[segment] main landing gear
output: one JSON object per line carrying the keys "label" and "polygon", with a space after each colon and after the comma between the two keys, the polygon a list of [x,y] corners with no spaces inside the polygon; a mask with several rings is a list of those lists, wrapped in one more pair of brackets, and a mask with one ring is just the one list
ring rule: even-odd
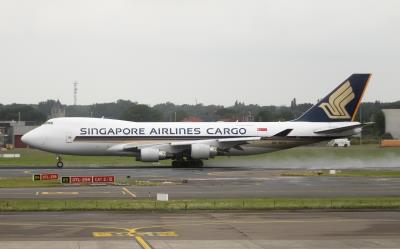
{"label": "main landing gear", "polygon": [[59,154],[56,158],[57,160],[57,164],[56,164],[58,168],[63,168],[64,164],[63,163],[62,158]]}
{"label": "main landing gear", "polygon": [[187,160],[179,159],[181,160],[176,160],[172,161],[172,167],[176,168],[191,167],[203,167],[203,161],[198,159],[193,159]]}

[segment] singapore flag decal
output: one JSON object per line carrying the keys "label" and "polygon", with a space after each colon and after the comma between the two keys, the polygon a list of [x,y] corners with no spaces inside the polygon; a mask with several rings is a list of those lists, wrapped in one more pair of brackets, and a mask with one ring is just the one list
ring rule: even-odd
{"label": "singapore flag decal", "polygon": [[267,132],[267,128],[257,128],[257,132]]}

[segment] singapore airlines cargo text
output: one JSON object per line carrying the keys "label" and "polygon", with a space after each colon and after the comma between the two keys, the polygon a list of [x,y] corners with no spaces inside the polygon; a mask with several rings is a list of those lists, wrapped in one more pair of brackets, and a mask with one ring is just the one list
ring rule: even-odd
{"label": "singapore airlines cargo text", "polygon": [[[174,128],[121,128],[80,128],[80,135],[84,136],[89,135],[112,135],[116,136],[121,135],[198,135],[202,134],[202,128],[197,127],[195,128],[183,128],[185,127],[178,128],[174,127]],[[209,135],[244,135],[248,132],[246,128],[217,128],[212,127],[208,128],[204,128],[205,133]],[[145,131],[149,131],[148,133]]]}

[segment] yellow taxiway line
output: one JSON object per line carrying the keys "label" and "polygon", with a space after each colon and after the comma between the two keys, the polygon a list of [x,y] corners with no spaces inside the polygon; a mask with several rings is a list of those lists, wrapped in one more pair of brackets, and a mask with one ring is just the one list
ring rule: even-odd
{"label": "yellow taxiway line", "polygon": [[135,239],[136,241],[142,249],[153,249],[151,245],[145,240],[144,241],[143,237],[139,236],[135,236]]}
{"label": "yellow taxiway line", "polygon": [[136,236],[135,237],[135,239],[138,245],[143,249],[153,249],[153,247],[141,236],[137,234],[137,229],[135,228],[131,228],[133,229],[126,229],[128,230],[128,234]]}
{"label": "yellow taxiway line", "polygon": [[130,195],[134,198],[136,198],[136,197],[135,193],[134,193],[130,191],[125,187],[123,187],[122,190],[126,193]]}

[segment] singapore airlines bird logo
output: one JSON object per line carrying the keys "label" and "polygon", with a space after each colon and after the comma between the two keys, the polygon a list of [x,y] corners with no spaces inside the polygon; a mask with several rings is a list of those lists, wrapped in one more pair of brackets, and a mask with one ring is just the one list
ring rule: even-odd
{"label": "singapore airlines bird logo", "polygon": [[355,98],[355,95],[349,81],[345,83],[336,90],[329,98],[329,103],[323,103],[318,106],[323,109],[327,116],[331,119],[346,119],[350,118],[350,116],[345,107],[349,103]]}

